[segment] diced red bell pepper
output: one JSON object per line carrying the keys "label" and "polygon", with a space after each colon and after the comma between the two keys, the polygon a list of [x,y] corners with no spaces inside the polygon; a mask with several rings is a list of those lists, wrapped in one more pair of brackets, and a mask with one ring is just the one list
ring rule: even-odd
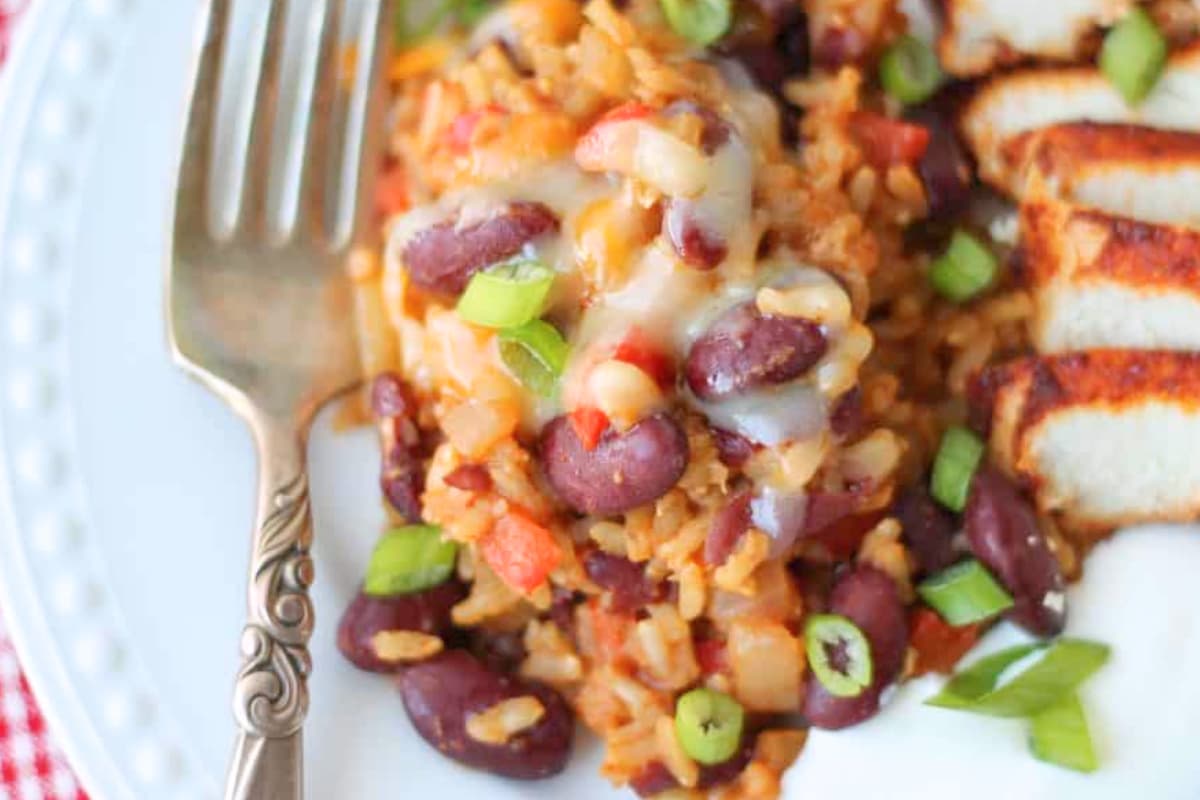
{"label": "diced red bell pepper", "polygon": [[384,168],[377,179],[374,190],[374,202],[377,213],[385,219],[406,211],[410,205],[407,189],[405,172],[399,165],[393,163]]}
{"label": "diced red bell pepper", "polygon": [[669,390],[675,383],[676,369],[673,360],[659,348],[652,343],[647,335],[635,325],[618,345],[613,355],[615,359],[634,365],[653,378],[658,385],[665,390]]}
{"label": "diced red bell pepper", "polygon": [[561,548],[551,532],[522,514],[513,512],[500,519],[479,542],[480,550],[485,560],[495,573],[511,587],[523,593],[528,593],[543,583],[549,574],[562,560]]}
{"label": "diced red bell pepper", "polygon": [[592,634],[598,657],[606,662],[611,662],[622,660],[624,643],[630,636],[632,627],[635,621],[633,616],[614,612],[604,608],[599,599],[591,599],[588,604],[591,620]]}
{"label": "diced red bell pepper", "polygon": [[610,420],[604,412],[592,406],[580,406],[572,411],[569,416],[573,429],[585,448],[590,451],[596,447],[603,434],[610,426]]}
{"label": "diced red bell pepper", "polygon": [[630,102],[614,108],[599,119],[579,140],[576,146],[575,156],[578,163],[588,169],[598,168],[607,161],[606,157],[615,146],[614,137],[616,130],[613,126],[618,123],[646,118],[654,113],[654,108],[638,102]]}
{"label": "diced red bell pepper", "polygon": [[630,101],[614,108],[607,112],[593,125],[593,129],[603,124],[647,117],[654,113],[654,108],[638,101]]}
{"label": "diced red bell pepper", "polygon": [[717,639],[699,639],[694,642],[694,650],[697,661],[704,675],[711,675],[727,671],[728,667],[725,644]]}
{"label": "diced red bell pepper", "polygon": [[951,626],[930,608],[920,607],[913,612],[910,621],[911,636],[910,643],[917,655],[914,677],[932,672],[949,674],[963,657],[977,642],[981,633],[981,623],[957,627]]}
{"label": "diced red bell pepper", "polygon": [[501,115],[506,113],[504,108],[495,104],[490,104],[485,107],[466,112],[454,119],[448,127],[446,133],[446,141],[452,152],[458,155],[463,155],[469,152],[474,134],[480,122],[488,115]]}
{"label": "diced red bell pepper", "polygon": [[875,167],[884,168],[899,164],[915,164],[923,157],[930,141],[930,131],[922,125],[906,122],[870,112],[860,111],[854,113],[850,120],[851,133],[859,145],[866,160]]}

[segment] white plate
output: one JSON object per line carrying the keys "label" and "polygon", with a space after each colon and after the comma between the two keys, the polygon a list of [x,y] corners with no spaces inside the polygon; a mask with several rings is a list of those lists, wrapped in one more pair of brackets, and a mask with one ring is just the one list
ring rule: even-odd
{"label": "white plate", "polygon": [[[254,482],[253,452],[243,427],[218,401],[172,366],[165,351],[162,286],[168,231],[166,215],[199,0],[41,0],[6,71],[7,95],[0,117],[0,367],[3,474],[7,517],[0,541],[0,599],[37,693],[80,778],[97,799],[217,797],[232,740],[229,697],[242,611]],[[614,796],[603,781],[583,779],[595,766],[581,763],[567,776],[533,790],[455,767],[434,754],[413,734],[392,688],[347,666],[334,649],[335,620],[353,592],[380,524],[375,449],[369,432],[334,438],[324,417],[312,448],[319,619],[314,639],[313,706],[307,729],[309,791],[312,798],[394,797],[408,792],[485,793],[492,797],[560,796],[568,786],[579,799]]]}
{"label": "white plate", "polygon": [[[253,457],[247,435],[223,405],[171,367],[165,351],[161,291],[168,232],[166,218],[187,64],[201,0],[40,0],[7,70],[0,124],[0,502],[0,598],[38,697],[79,776],[96,799],[217,797],[233,731],[227,699],[236,662],[253,492]],[[595,775],[597,748],[586,745],[565,777],[537,785],[509,783],[457,767],[433,754],[412,732],[388,683],[350,669],[335,652],[333,631],[338,614],[353,592],[381,520],[376,492],[376,453],[369,431],[334,438],[324,417],[312,447],[319,622],[314,639],[313,706],[307,729],[310,798],[484,797],[571,797],[578,800],[619,796]],[[1035,785],[1103,788],[1108,782],[1060,784],[1052,767],[1031,774],[1018,740],[985,763],[997,778],[980,784],[979,796],[1006,797],[1004,770],[1020,764]],[[813,782],[788,794],[809,797],[837,786],[813,765]],[[1190,696],[1177,712],[1200,718],[1200,701]],[[1176,737],[1179,758],[1195,762],[1187,737]],[[885,715],[887,725],[921,724],[897,712]],[[952,789],[921,793],[924,800],[957,798]],[[1184,785],[1200,790],[1194,768]],[[890,773],[877,785],[897,787]]]}

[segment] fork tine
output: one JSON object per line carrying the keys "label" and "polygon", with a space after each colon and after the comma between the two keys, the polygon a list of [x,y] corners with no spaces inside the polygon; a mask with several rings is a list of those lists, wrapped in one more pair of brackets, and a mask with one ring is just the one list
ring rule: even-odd
{"label": "fork tine", "polygon": [[175,201],[175,229],[177,237],[190,238],[215,230],[211,207],[209,177],[214,135],[220,70],[224,51],[229,12],[229,0],[210,0],[202,13],[196,49],[197,59],[179,167]]}
{"label": "fork tine", "polygon": [[361,24],[354,39],[358,52],[352,83],[348,90],[339,84],[335,84],[330,130],[326,133],[323,160],[311,157],[312,164],[323,164],[324,174],[318,181],[324,186],[314,186],[310,196],[311,202],[324,204],[325,243],[333,252],[348,245],[365,204],[360,202],[378,164],[371,163],[383,133],[378,113],[383,107],[384,87],[378,78],[388,51],[391,14],[394,4],[389,0],[367,0],[362,11]]}
{"label": "fork tine", "polygon": [[272,179],[271,167],[275,160],[272,156],[275,134],[278,124],[278,96],[284,35],[285,0],[270,0],[257,83],[253,96],[253,114],[246,151],[246,158],[241,197],[236,224],[245,232],[256,235],[267,231],[270,212],[268,208],[269,184]]}
{"label": "fork tine", "polygon": [[322,20],[318,41],[318,49],[314,70],[314,81],[301,161],[302,169],[299,191],[300,214],[305,217],[300,223],[316,234],[316,238],[323,238],[326,228],[327,211],[333,204],[327,194],[331,184],[330,153],[334,148],[330,142],[341,71],[337,56],[345,12],[339,13],[338,7],[345,5],[337,0],[320,0]]}
{"label": "fork tine", "polygon": [[378,11],[374,21],[372,62],[365,76],[365,84],[360,89],[362,105],[361,119],[355,141],[361,143],[359,150],[346,165],[344,174],[348,174],[357,190],[353,194],[346,218],[345,241],[350,241],[375,224],[375,206],[371,200],[380,165],[381,153],[386,142],[385,117],[388,95],[386,76],[393,38],[394,21],[399,10],[399,0],[378,0]]}

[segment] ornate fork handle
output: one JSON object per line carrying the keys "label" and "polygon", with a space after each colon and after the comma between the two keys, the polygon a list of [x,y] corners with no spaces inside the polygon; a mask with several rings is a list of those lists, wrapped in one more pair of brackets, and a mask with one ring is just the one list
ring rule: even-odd
{"label": "ornate fork handle", "polygon": [[308,591],[313,579],[313,567],[309,552],[312,536],[311,516],[303,439],[291,427],[272,420],[257,420],[254,424],[260,459],[258,514],[251,561],[247,622],[241,637],[242,666],[236,680],[233,711],[240,729],[226,791],[226,800],[297,800],[302,797],[302,745],[301,728],[308,709],[307,679],[312,665],[307,645],[313,629],[313,610]]}

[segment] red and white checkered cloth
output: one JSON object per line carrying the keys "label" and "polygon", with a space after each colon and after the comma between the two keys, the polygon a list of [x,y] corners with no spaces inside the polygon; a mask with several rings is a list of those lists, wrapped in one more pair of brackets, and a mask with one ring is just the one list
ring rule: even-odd
{"label": "red and white checkered cloth", "polygon": [[0,620],[0,798],[7,800],[86,800],[86,796],[60,753],[52,742],[45,723],[18,664],[16,654]]}
{"label": "red and white checkered cloth", "polygon": [[[50,737],[44,720],[22,672],[15,652],[5,630],[2,616],[0,616],[0,800],[87,800],[74,775]],[[31,0],[0,0],[0,68],[3,64],[17,19]]]}

